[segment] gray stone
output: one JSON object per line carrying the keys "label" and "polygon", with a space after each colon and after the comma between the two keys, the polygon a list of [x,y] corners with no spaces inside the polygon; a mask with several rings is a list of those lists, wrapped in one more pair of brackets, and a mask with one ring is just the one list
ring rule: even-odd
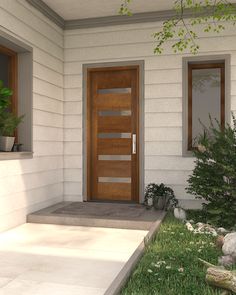
{"label": "gray stone", "polygon": [[231,233],[227,234],[224,238],[224,243],[222,249],[223,253],[226,255],[230,255],[235,258],[236,258],[236,232]]}
{"label": "gray stone", "polygon": [[235,258],[230,255],[225,255],[227,256],[223,256],[218,259],[219,264],[223,266],[231,266],[235,264],[236,260]]}
{"label": "gray stone", "polygon": [[225,228],[221,227],[220,226],[217,230],[218,233],[223,234],[227,233],[228,232]]}
{"label": "gray stone", "polygon": [[175,208],[174,210],[174,214],[175,218],[176,218],[180,220],[186,220],[186,211],[184,209],[180,208]]}

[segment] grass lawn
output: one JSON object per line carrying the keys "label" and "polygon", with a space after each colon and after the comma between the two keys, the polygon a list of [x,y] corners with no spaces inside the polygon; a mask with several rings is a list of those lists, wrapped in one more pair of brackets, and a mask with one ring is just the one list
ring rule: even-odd
{"label": "grass lawn", "polygon": [[217,265],[218,258],[221,254],[220,250],[215,247],[215,238],[204,234],[194,234],[188,231],[183,223],[179,222],[172,216],[168,215],[162,225],[154,241],[147,247],[146,252],[122,292],[122,295],[210,295],[220,294],[223,292],[206,284],[205,281],[206,268],[198,261],[198,257]]}

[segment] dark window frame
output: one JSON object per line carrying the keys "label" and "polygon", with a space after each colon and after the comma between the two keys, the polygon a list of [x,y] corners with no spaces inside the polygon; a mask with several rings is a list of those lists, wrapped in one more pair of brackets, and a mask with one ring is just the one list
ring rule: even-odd
{"label": "dark window frame", "polygon": [[221,81],[220,85],[221,85],[221,101],[220,105],[221,115],[220,122],[223,129],[225,125],[225,61],[221,62],[221,61],[216,62],[210,61],[206,62],[202,61],[204,62],[200,62],[194,63],[188,62],[188,112],[188,116],[187,120],[188,124],[187,129],[187,143],[188,151],[192,151],[194,148],[192,145],[192,111],[193,113],[192,104],[192,71],[196,69],[206,69],[219,68],[221,71]]}

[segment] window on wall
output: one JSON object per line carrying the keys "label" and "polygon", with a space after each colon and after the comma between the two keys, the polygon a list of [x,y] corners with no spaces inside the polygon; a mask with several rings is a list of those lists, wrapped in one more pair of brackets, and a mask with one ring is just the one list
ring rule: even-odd
{"label": "window on wall", "polygon": [[204,127],[209,128],[212,120],[213,124],[217,124],[216,119],[222,127],[225,125],[226,117],[225,119],[226,109],[226,101],[225,92],[226,94],[225,60],[217,60],[207,61],[188,61],[186,64],[187,75],[184,77],[187,81],[186,86],[186,99],[184,100],[185,118],[185,128],[184,132],[185,142],[185,149],[189,152],[196,148],[198,136],[202,134]]}
{"label": "window on wall", "polygon": [[10,152],[0,151],[0,160],[23,159],[32,157],[33,146],[32,125],[32,91],[33,69],[33,61],[32,48],[19,40],[0,31],[0,80],[2,80],[4,86],[13,90],[13,94],[10,98],[11,100],[10,111],[19,117],[24,115],[23,121],[19,125],[14,135],[15,139],[15,144],[13,148]]}

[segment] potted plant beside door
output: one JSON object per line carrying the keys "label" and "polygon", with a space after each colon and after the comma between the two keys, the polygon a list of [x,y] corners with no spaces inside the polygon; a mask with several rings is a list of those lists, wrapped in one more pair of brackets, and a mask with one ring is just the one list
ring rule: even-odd
{"label": "potted plant beside door", "polygon": [[9,152],[12,150],[15,140],[15,133],[16,129],[21,122],[22,122],[24,116],[19,117],[14,114],[11,109],[11,101],[10,96],[14,93],[11,89],[4,87],[3,83],[0,79],[0,151]]}
{"label": "potted plant beside door", "polygon": [[144,202],[147,206],[151,203],[150,200],[152,200],[153,205],[155,209],[162,210],[167,210],[170,206],[173,207],[177,206],[178,202],[178,201],[175,197],[173,190],[169,187],[166,186],[162,183],[159,185],[155,183],[151,183],[146,186],[145,191],[145,202]]}

